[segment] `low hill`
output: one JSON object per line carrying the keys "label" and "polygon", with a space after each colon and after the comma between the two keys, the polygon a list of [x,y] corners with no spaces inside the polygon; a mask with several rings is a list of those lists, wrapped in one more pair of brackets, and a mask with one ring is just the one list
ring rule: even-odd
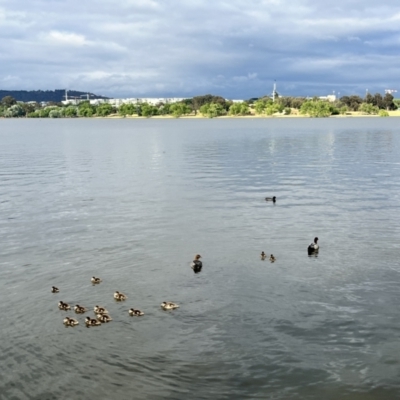
{"label": "low hill", "polygon": [[[31,101],[42,102],[60,102],[65,99],[65,89],[57,89],[55,90],[49,90],[45,91],[41,90],[32,91],[18,90],[0,90],[0,100],[6,96],[10,96],[18,101],[27,102]],[[96,95],[92,93],[78,91],[72,90],[68,90],[68,98],[85,98],[89,94],[89,99],[107,99],[107,97]]]}

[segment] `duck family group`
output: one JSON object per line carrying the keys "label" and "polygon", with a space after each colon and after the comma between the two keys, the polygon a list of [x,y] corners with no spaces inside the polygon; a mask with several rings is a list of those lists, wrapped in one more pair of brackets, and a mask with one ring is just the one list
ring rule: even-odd
{"label": "duck family group", "polygon": [[[85,319],[85,324],[87,327],[100,326],[101,324],[110,322],[112,319],[106,308],[95,304],[93,310],[95,314],[95,319],[88,316]],[[196,274],[202,270],[202,263],[200,260],[201,256],[197,254],[191,264],[191,267]],[[307,247],[308,255],[317,254],[319,250],[318,237],[315,237],[313,242]],[[161,308],[165,310],[173,310],[179,308],[179,304],[169,301],[165,301],[161,303]],[[73,327],[79,324],[78,319],[66,316],[63,321],[64,325],[68,327]],[[73,308],[76,314],[83,314],[89,311],[86,307],[76,304]],[[123,293],[116,291],[113,296],[115,300],[120,302],[127,300],[127,296]],[[139,317],[144,315],[143,311],[137,309],[131,308],[127,311],[130,316],[135,316]],[[59,300],[58,307],[60,310],[67,311],[72,310],[72,306]],[[103,280],[101,278],[92,276],[91,283],[94,285],[100,284]],[[276,203],[276,196],[272,197],[266,197],[265,200]],[[269,258],[270,263],[276,262],[276,258],[272,253]],[[51,290],[52,293],[58,293],[60,292],[59,288],[53,286]],[[260,256],[262,261],[268,257],[263,250]]]}
{"label": "duck family group", "polygon": [[[92,318],[88,316],[85,319],[85,325],[88,327],[100,326],[101,324],[110,322],[112,319],[107,309],[96,304],[93,309],[96,318]],[[89,311],[89,309],[81,305],[77,304],[73,307],[69,304],[59,300],[58,308],[63,311],[69,311],[73,309],[76,314],[83,314]],[[198,253],[191,264],[191,268],[197,273],[201,271],[202,267],[202,263],[200,260],[201,256]],[[161,308],[165,310],[173,310],[180,307],[177,303],[169,301],[165,301],[161,303]],[[63,321],[64,325],[68,327],[74,327],[80,324],[76,318],[66,316]],[[128,297],[123,293],[116,291],[113,296],[116,301],[121,302],[127,300]],[[139,317],[144,315],[144,312],[138,309],[130,308],[127,313],[131,316],[135,316]],[[90,281],[94,285],[100,284],[103,280],[101,278],[93,276]],[[60,291],[59,287],[52,286],[51,291],[53,293],[59,293]]]}

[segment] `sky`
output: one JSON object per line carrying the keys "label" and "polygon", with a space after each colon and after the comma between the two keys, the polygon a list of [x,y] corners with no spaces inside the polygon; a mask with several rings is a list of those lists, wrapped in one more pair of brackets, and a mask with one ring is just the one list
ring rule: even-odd
{"label": "sky", "polygon": [[400,1],[391,0],[201,0],[125,0],[118,2],[108,0],[0,0],[0,90],[44,90],[65,89],[87,91],[110,97],[189,97],[206,94],[220,95],[230,99],[246,99],[270,94],[275,80],[279,94],[287,96],[365,95],[367,90],[372,94],[389,89],[398,89],[400,98]]}

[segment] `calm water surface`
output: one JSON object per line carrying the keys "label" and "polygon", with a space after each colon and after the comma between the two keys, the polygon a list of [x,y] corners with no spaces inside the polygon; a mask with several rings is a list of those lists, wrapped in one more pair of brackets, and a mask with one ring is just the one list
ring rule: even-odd
{"label": "calm water surface", "polygon": [[[400,329],[399,306],[400,266],[400,127],[398,119],[364,119],[144,120],[0,120],[0,307],[1,319],[0,362],[0,399],[110,399],[119,396],[137,399],[325,399],[380,400],[400,398]],[[114,321],[98,328],[85,328],[82,315],[78,328],[65,328],[61,322],[68,313],[57,310],[59,300],[92,308],[96,303],[107,307]],[[320,238],[320,256],[308,258],[306,248],[315,235]],[[203,255],[204,270],[195,276],[189,265],[195,253]],[[172,312],[162,311],[159,305],[164,300],[177,301],[182,307]],[[116,289],[129,295],[125,303],[115,303],[112,296]],[[141,318],[131,318],[126,311],[135,306],[147,314]],[[274,264],[259,259],[261,250],[278,258]],[[92,275],[103,277],[103,283],[94,287],[89,282]],[[277,195],[276,205],[266,203],[263,197]],[[60,287],[60,294],[49,293],[52,285]]]}

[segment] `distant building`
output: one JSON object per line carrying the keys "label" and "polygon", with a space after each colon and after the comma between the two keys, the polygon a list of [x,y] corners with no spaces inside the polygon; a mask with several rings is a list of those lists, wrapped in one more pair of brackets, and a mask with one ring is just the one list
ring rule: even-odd
{"label": "distant building", "polygon": [[323,96],[317,97],[321,100],[323,100],[331,102],[335,102],[336,100],[336,95],[326,95],[328,96]]}

